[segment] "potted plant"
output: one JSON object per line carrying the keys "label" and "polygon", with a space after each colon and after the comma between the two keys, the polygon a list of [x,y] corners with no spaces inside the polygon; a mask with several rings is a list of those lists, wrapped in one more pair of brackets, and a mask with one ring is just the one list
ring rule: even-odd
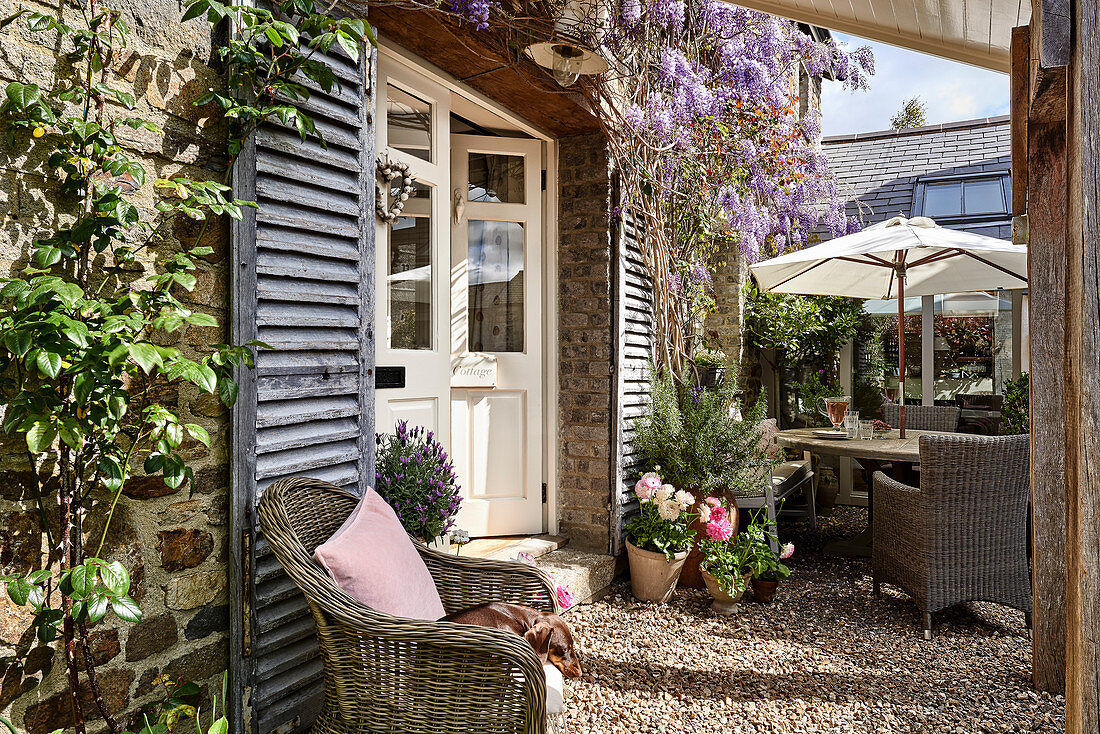
{"label": "potted plant", "polygon": [[676,490],[673,485],[664,483],[655,471],[643,475],[636,484],[635,491],[640,503],[640,512],[626,525],[628,558],[633,595],[639,599],[663,603],[671,597],[687,557],[687,551],[696,532],[691,528],[692,515],[690,511],[695,502],[694,496],[685,490]]}
{"label": "potted plant", "polygon": [[[735,534],[737,530],[736,495],[756,491],[766,468],[776,460],[767,453],[766,443],[761,440],[766,400],[758,400],[751,408],[743,408],[736,385],[736,377],[728,372],[716,389],[678,384],[670,375],[655,373],[650,383],[649,404],[637,423],[634,445],[646,465],[660,466],[664,480],[697,496],[721,497],[730,509],[729,518]],[[702,589],[704,584],[699,569],[701,554],[693,548],[693,553],[683,570],[679,585]],[[696,515],[696,532],[702,532],[703,528]]]}
{"label": "potted plant", "polygon": [[751,575],[748,565],[747,545],[741,536],[735,537],[729,517],[731,510],[718,497],[708,497],[698,508],[699,519],[705,524],[704,537],[698,544],[702,557],[700,571],[708,591],[714,600],[710,608],[718,614],[729,615],[736,611],[737,605],[748,586]]}
{"label": "potted plant", "polygon": [[393,434],[377,434],[376,479],[376,490],[394,510],[407,532],[435,548],[446,552],[449,548],[448,531],[452,528],[461,500],[453,465],[447,453],[431,431],[419,426],[409,428],[407,421],[398,421]]}
{"label": "potted plant", "polygon": [[778,553],[772,550],[772,542],[778,543],[778,538],[774,531],[775,521],[767,519],[761,520],[762,510],[752,514],[749,524],[743,533],[748,566],[752,576],[751,583],[754,597],[758,602],[768,604],[774,599],[779,583],[789,577],[791,571],[782,561],[789,559],[794,553],[793,543],[782,544]]}

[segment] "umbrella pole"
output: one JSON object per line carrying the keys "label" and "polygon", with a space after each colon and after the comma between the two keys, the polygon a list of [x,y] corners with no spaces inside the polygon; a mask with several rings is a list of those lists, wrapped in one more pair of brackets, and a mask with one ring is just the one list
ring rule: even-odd
{"label": "umbrella pole", "polygon": [[905,273],[904,264],[897,264],[896,273],[898,284],[898,327],[899,349],[899,423],[900,438],[906,438],[905,378],[905,356],[904,295]]}

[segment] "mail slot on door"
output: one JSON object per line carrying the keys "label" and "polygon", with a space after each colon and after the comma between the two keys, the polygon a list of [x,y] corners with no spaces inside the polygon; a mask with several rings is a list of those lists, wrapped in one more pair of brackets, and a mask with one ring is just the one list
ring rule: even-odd
{"label": "mail slot on door", "polygon": [[451,388],[497,387],[497,360],[495,354],[471,353],[452,359],[452,369]]}
{"label": "mail slot on door", "polygon": [[405,366],[375,366],[375,389],[382,389],[404,388],[406,385],[406,370]]}

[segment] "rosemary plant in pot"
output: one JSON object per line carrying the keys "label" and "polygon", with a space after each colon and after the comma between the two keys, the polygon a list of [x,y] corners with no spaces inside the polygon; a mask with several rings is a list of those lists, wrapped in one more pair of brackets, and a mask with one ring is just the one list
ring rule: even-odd
{"label": "rosemary plant in pot", "polygon": [[[749,494],[771,475],[769,468],[775,460],[768,454],[762,428],[766,401],[758,399],[753,406],[742,406],[731,367],[715,389],[678,384],[671,375],[655,372],[650,384],[649,404],[636,425],[635,446],[647,466],[660,466],[665,481],[701,497],[712,496],[721,498],[729,508],[728,518],[736,535],[737,527],[736,497],[740,494]],[[693,548],[679,580],[681,586],[703,588],[703,580],[699,570],[700,552]],[[705,526],[696,515],[694,529],[701,534]]]}
{"label": "rosemary plant in pot", "polygon": [[673,485],[664,483],[655,471],[643,475],[636,484],[635,491],[640,503],[639,513],[626,525],[627,549],[633,595],[643,601],[666,602],[673,594],[695,532],[691,526],[692,516],[690,512],[695,503],[695,497],[687,491],[675,489]]}

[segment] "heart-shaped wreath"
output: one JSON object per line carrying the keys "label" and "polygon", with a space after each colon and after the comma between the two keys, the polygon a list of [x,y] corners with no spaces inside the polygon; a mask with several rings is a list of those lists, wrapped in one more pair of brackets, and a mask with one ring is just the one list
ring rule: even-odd
{"label": "heart-shaped wreath", "polygon": [[379,219],[388,224],[392,224],[401,216],[406,202],[415,192],[415,180],[410,174],[408,165],[379,159],[376,165],[376,177],[383,181],[387,190],[391,188],[390,184],[400,178],[402,186],[399,193],[395,195],[391,205],[387,207],[385,198],[386,194],[381,186],[376,183],[376,213]]}

